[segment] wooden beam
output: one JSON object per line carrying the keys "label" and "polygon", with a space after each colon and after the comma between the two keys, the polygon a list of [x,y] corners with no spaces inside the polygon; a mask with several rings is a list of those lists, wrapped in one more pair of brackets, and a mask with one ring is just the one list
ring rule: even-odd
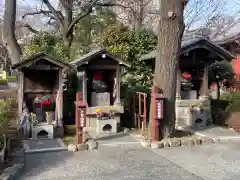
{"label": "wooden beam", "polygon": [[28,90],[25,90],[22,92],[32,94],[37,93],[41,94],[41,93],[45,94],[43,93],[57,93],[57,90],[32,90],[26,89]]}

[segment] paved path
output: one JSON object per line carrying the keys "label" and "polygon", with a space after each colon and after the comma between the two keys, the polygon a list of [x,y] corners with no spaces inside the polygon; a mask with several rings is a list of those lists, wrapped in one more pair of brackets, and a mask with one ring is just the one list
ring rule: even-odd
{"label": "paved path", "polygon": [[105,180],[160,180],[240,180],[240,143],[233,143],[201,146],[190,148],[177,148],[159,149],[154,151],[141,147],[135,140],[128,136],[123,136],[113,140],[100,140],[100,145],[99,150],[92,152],[87,151],[74,153],[69,152],[47,153],[26,155],[26,171],[22,177],[18,180]]}
{"label": "paved path", "polygon": [[[187,171],[154,152],[148,149],[141,147],[135,140],[128,136],[118,138],[117,143],[113,144],[113,140],[107,140],[100,141],[100,149],[93,152],[79,152],[75,153],[67,152],[32,154],[26,156],[26,171],[22,177],[18,180],[96,180],[171,180],[200,180],[200,178]],[[125,141],[125,145],[121,144]]]}
{"label": "paved path", "polygon": [[156,153],[167,158],[169,160],[179,165],[180,166],[205,180],[240,180],[240,143],[227,143],[225,144],[221,144],[204,146],[189,148],[182,148],[160,149],[156,150]]}

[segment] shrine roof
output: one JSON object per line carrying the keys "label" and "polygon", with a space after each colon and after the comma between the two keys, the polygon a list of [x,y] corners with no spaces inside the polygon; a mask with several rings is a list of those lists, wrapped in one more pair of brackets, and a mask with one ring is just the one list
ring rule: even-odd
{"label": "shrine roof", "polygon": [[69,63],[71,63],[71,64],[76,66],[80,66],[84,64],[85,64],[93,59],[94,59],[102,55],[103,54],[104,54],[111,59],[116,61],[121,65],[123,65],[127,67],[131,67],[129,66],[131,65],[123,61],[118,57],[110,53],[105,49],[95,49],[79,58]]}
{"label": "shrine roof", "polygon": [[[183,39],[181,45],[181,49],[180,54],[183,54],[192,50],[200,48],[204,48],[206,49],[213,50],[216,54],[217,55],[224,58],[224,60],[230,61],[235,58],[231,53],[222,47],[218,45],[203,37],[196,37],[192,38],[189,38]],[[156,55],[156,50],[154,50],[148,54],[142,56],[140,60],[144,60],[155,59]]]}
{"label": "shrine roof", "polygon": [[66,68],[68,69],[73,68],[73,66],[67,62],[65,62],[59,59],[54,58],[48,55],[43,52],[38,52],[40,53],[37,53],[13,65],[12,66],[13,69],[20,69],[24,67],[27,67],[33,63],[31,62],[35,62],[40,60],[43,59],[52,63],[62,68]]}

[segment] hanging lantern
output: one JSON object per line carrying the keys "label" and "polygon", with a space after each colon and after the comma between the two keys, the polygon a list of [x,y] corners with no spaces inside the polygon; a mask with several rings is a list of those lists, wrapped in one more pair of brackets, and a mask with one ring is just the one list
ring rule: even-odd
{"label": "hanging lantern", "polygon": [[183,78],[187,80],[189,80],[193,77],[192,76],[190,73],[186,72],[183,73]]}

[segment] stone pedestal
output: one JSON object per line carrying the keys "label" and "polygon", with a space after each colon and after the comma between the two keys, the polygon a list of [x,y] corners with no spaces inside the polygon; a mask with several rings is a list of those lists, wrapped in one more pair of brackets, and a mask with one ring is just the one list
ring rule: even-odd
{"label": "stone pedestal", "polygon": [[107,92],[103,93],[96,93],[94,91],[91,95],[91,106],[109,106],[110,104],[110,93]]}
{"label": "stone pedestal", "polygon": [[[211,113],[210,101],[208,100],[176,100],[176,129],[180,128],[184,128],[189,129],[187,128],[196,129],[202,129],[212,122]],[[199,106],[200,105],[198,104],[201,104],[201,108],[195,106]],[[193,106],[193,108],[190,107]]]}
{"label": "stone pedestal", "polygon": [[54,137],[54,126],[51,124],[44,123],[40,123],[34,126],[32,126],[32,139],[35,140],[39,139],[38,135],[40,134],[38,133],[45,132],[46,132],[46,137],[44,138],[53,139]]}
{"label": "stone pedestal", "polygon": [[96,120],[96,131],[97,135],[113,135],[117,133],[117,119],[105,119],[99,120],[100,119]]}

